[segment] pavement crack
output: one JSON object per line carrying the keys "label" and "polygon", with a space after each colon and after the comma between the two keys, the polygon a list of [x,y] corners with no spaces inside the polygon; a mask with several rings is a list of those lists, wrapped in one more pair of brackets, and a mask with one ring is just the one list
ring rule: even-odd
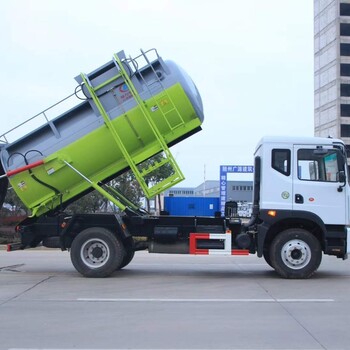
{"label": "pavement crack", "polygon": [[19,272],[20,272],[20,271],[16,269],[23,266],[26,264],[14,264],[16,265],[12,265],[1,267],[0,268],[0,272],[4,271]]}
{"label": "pavement crack", "polygon": [[46,282],[55,276],[48,276],[47,278],[43,279],[25,290],[15,295],[7,300],[6,300],[1,303],[0,302],[0,306],[2,306],[5,304],[10,302],[32,290],[38,286]]}
{"label": "pavement crack", "polygon": [[326,350],[327,348],[313,335],[311,331],[307,329],[307,327],[302,324],[301,321],[298,320],[284,305],[276,300],[282,309],[297,323],[300,327],[304,329],[305,332],[311,336],[314,340],[316,342],[320,345],[321,348]]}
{"label": "pavement crack", "polygon": [[314,339],[315,343],[316,341],[322,349],[327,349],[312,333],[311,331],[307,329],[307,327],[302,324],[283,304],[284,303],[280,301],[273,296],[268,289],[264,287],[260,281],[256,281],[256,284],[272,299],[293,319],[307,334]]}

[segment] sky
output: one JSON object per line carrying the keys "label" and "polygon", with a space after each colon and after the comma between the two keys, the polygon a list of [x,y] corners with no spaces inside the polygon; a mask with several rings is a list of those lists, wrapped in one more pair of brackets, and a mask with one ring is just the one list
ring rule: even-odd
{"label": "sky", "polygon": [[[205,119],[200,132],[170,149],[187,179],[177,186],[199,186],[205,180],[219,180],[219,165],[252,165],[255,145],[264,135],[314,136],[313,93],[313,0],[159,0],[94,0],[0,0],[0,68],[1,134],[74,92],[76,85],[74,77],[83,72],[88,73],[110,60],[114,53],[124,50],[128,56],[136,56],[143,50],[156,48],[163,59],[173,60],[185,69],[195,83],[203,100]],[[238,175],[231,175],[235,181]]]}

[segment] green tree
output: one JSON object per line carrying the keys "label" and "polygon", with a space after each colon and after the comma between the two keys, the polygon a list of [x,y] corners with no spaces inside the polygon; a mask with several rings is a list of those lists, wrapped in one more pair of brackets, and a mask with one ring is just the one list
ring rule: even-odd
{"label": "green tree", "polygon": [[110,182],[109,185],[115,189],[119,192],[131,202],[138,206],[141,205],[141,199],[143,196],[143,192],[132,171],[128,170],[126,173],[122,174]]}
{"label": "green tree", "polygon": [[96,191],[94,191],[84,196],[71,204],[66,208],[66,212],[71,214],[80,213],[92,213],[101,212],[102,208],[105,207],[106,203],[106,199],[99,193]]}
{"label": "green tree", "polygon": [[[118,209],[106,198],[97,191],[95,190],[71,204],[67,207],[66,211],[69,213],[94,213],[99,212],[114,211]],[[142,191],[133,174],[131,171],[125,173],[110,181],[107,185],[113,188],[119,192],[130,201],[136,204],[136,205],[140,205],[140,201],[142,196],[143,196]]]}
{"label": "green tree", "polygon": [[7,191],[4,201],[4,203],[8,204],[12,207],[11,211],[6,211],[2,210],[2,215],[8,214],[5,215],[12,215],[14,216],[19,215],[29,215],[29,212],[17,195],[15,191],[14,191],[11,186]]}

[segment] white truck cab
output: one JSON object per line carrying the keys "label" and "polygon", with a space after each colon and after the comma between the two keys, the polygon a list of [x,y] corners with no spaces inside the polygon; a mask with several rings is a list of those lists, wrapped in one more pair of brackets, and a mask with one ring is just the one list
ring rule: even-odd
{"label": "white truck cab", "polygon": [[349,222],[349,189],[345,145],[341,140],[329,138],[301,137],[263,137],[258,144],[255,153],[255,161],[259,168],[256,173],[255,184],[256,188],[254,202],[258,204],[258,212],[255,216],[257,228],[257,240],[258,256],[264,255],[265,259],[282,275],[286,277],[300,277],[300,272],[305,268],[306,278],[316,270],[321,260],[322,252],[345,259],[348,252],[347,241],[347,234]]}

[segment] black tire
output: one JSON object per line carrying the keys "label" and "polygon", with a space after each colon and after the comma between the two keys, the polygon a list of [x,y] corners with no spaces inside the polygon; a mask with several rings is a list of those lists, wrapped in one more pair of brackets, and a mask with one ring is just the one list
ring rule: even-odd
{"label": "black tire", "polygon": [[135,254],[135,251],[134,250],[128,249],[126,252],[126,254],[120,267],[118,268],[121,269],[127,266],[132,260]]}
{"label": "black tire", "polygon": [[268,247],[266,248],[264,248],[263,251],[263,256],[266,262],[270,267],[274,268],[271,262],[270,253],[270,251]]}
{"label": "black tire", "polygon": [[86,229],[79,233],[72,243],[70,255],[73,265],[79,273],[86,277],[93,277],[97,278],[106,277],[110,275],[121,266],[125,256],[126,255],[124,247],[115,235],[110,231],[101,227],[95,227]]}
{"label": "black tire", "polygon": [[124,244],[126,254],[125,255],[121,265],[120,265],[119,269],[121,269],[128,265],[132,260],[135,254],[135,246],[134,241],[132,237],[130,237],[123,242]]}
{"label": "black tire", "polygon": [[272,266],[281,277],[291,279],[303,279],[310,278],[317,270],[321,262],[322,256],[322,252],[320,243],[316,237],[307,230],[295,228],[296,229],[288,229],[278,234],[272,242],[270,248],[270,258]]}

